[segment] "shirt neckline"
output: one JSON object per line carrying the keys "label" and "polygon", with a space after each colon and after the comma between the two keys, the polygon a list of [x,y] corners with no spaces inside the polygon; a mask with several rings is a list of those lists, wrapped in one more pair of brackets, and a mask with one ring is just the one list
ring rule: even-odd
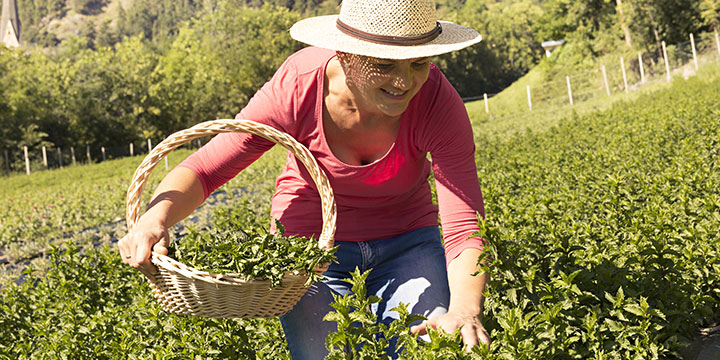
{"label": "shirt neckline", "polygon": [[323,115],[324,95],[325,75],[329,62],[337,56],[334,54],[325,61],[318,75],[318,82],[319,84],[317,94],[318,101],[316,101],[315,118],[318,123],[317,126],[319,129],[320,138],[322,146],[327,149],[327,156],[332,159],[335,163],[339,164],[344,167],[356,169],[365,169],[376,165],[388,158],[393,151],[397,148],[397,145],[404,127],[405,114],[407,110],[401,114],[400,122],[398,127],[398,131],[395,139],[390,147],[383,156],[368,164],[362,165],[356,165],[348,164],[337,158],[326,140],[326,136],[324,128]]}

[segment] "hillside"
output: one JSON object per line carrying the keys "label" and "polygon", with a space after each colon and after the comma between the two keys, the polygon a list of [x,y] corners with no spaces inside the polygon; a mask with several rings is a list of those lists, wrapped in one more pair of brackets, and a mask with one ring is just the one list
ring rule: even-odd
{"label": "hillside", "polygon": [[200,6],[193,0],[172,1],[168,0],[158,1],[112,0],[54,0],[45,2],[36,0],[18,0],[18,10],[22,25],[21,42],[27,47],[53,48],[73,36],[87,39],[89,47],[113,45],[126,36],[134,36],[142,33],[149,40],[156,38],[167,40],[173,37],[181,25],[195,15]]}
{"label": "hillside", "polygon": [[[487,262],[493,274],[487,289],[484,323],[494,341],[484,359],[612,358],[617,359],[701,359],[682,355],[701,330],[718,326],[720,257],[717,233],[720,229],[720,177],[717,171],[720,106],[715,95],[720,89],[718,77],[700,76],[674,81],[668,88],[585,115],[558,119],[550,129],[527,123],[529,133],[505,138],[476,138],[478,174],[485,197],[487,221],[482,223],[483,234],[489,241]],[[9,310],[0,312],[0,350],[12,358],[40,358],[49,353],[76,359],[137,357],[142,358],[241,358],[237,350],[259,359],[290,359],[277,320],[214,320],[173,315],[161,310],[141,276],[122,263],[113,244],[125,231],[122,221],[85,232],[71,232],[122,217],[123,195],[135,158],[105,164],[81,166],[58,172],[69,176],[42,176],[23,192],[3,194],[0,234],[10,250],[39,252],[51,244],[71,240],[35,260],[25,275],[26,282],[0,289],[0,305]],[[263,157],[253,173],[245,171],[229,187],[241,188],[250,183],[258,185],[247,194],[262,194],[249,202],[266,209],[276,175],[283,163],[284,150]],[[98,181],[80,184],[64,171],[92,172]],[[0,189],[15,188],[24,176],[0,180]],[[106,244],[96,250],[89,245],[81,255],[75,244]],[[232,196],[228,205],[243,206],[241,196]],[[473,126],[483,120],[472,116]]]}
{"label": "hillside", "polygon": [[103,26],[107,26],[112,30],[117,29],[117,23],[119,12],[119,7],[129,8],[132,4],[134,0],[110,0],[106,2],[95,2],[91,3],[81,11],[71,8],[67,9],[56,16],[47,16],[42,23],[38,24],[38,29],[43,29],[50,33],[59,41],[65,41],[70,35],[79,36],[85,35],[91,29],[96,32]]}
{"label": "hillside", "polygon": [[240,6],[259,7],[270,4],[308,15],[332,13],[336,11],[336,3],[331,0],[213,0],[209,1],[187,0],[162,0],[146,1],[124,0],[18,0],[19,15],[23,26],[22,42],[27,46],[53,47],[74,36],[88,39],[89,47],[113,45],[126,36],[134,36],[142,33],[146,39],[163,45],[171,41],[185,22],[197,16],[205,8],[213,8],[221,6],[226,1]]}

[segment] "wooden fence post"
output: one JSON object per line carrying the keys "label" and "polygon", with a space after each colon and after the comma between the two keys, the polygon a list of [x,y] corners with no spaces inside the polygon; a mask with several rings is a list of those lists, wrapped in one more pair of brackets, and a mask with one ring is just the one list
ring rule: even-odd
{"label": "wooden fence post", "polygon": [[30,175],[30,165],[29,161],[27,145],[23,147],[25,160],[26,170],[26,174],[29,175]]}
{"label": "wooden fence post", "polygon": [[697,57],[696,46],[694,38],[694,34],[691,33],[690,35],[691,45],[694,63],[696,71],[699,70],[698,61]]}
{"label": "wooden fence post", "polygon": [[487,93],[485,93],[483,94],[485,109],[487,114],[488,112],[489,114],[489,109],[488,98]]}
{"label": "wooden fence post", "polygon": [[61,168],[63,167],[62,156],[61,148],[59,147],[57,147],[57,151],[58,157],[59,168]]}
{"label": "wooden fence post", "polygon": [[569,101],[570,105],[572,105],[574,104],[572,92],[571,85],[570,76],[566,76],[566,80],[568,91]]}
{"label": "wooden fence post", "polygon": [[612,95],[611,94],[607,77],[606,68],[604,64],[602,67],[602,71],[604,83],[607,95],[608,96]]}
{"label": "wooden fence post", "polygon": [[8,151],[6,150],[4,150],[5,162],[5,167],[7,176],[10,176],[10,171],[9,160]]}
{"label": "wooden fence post", "polygon": [[86,156],[88,164],[92,163],[91,162],[91,159],[90,148],[88,144],[86,147]]}
{"label": "wooden fence post", "polygon": [[532,105],[531,90],[529,85],[526,86],[526,87],[528,102],[529,110],[532,111]]}
{"label": "wooden fence post", "polygon": [[42,146],[42,149],[43,163],[46,168],[48,167],[47,156],[46,150],[46,146]]}
{"label": "wooden fence post", "polygon": [[666,73],[668,82],[670,82],[672,80],[668,58],[666,45],[665,41],[662,41],[662,45],[664,61],[665,61]]}
{"label": "wooden fence post", "polygon": [[645,83],[646,81],[645,77],[644,66],[641,52],[638,52],[638,56],[639,66],[641,78],[641,83]]}
{"label": "wooden fence post", "polygon": [[152,149],[152,146],[151,139],[148,138],[147,141],[148,153],[150,153]]}
{"label": "wooden fence post", "polygon": [[131,157],[134,156],[134,147],[133,143],[130,143],[129,148],[130,155]]}
{"label": "wooden fence post", "polygon": [[76,159],[75,155],[74,146],[71,146],[70,150],[71,152],[72,165],[75,166],[76,164]]}
{"label": "wooden fence post", "polygon": [[106,162],[106,156],[105,147],[101,147],[102,158],[104,162],[105,160]]}
{"label": "wooden fence post", "polygon": [[624,88],[626,93],[629,91],[628,87],[628,83],[627,79],[626,70],[624,64],[624,59],[621,55],[620,60],[624,84]]}

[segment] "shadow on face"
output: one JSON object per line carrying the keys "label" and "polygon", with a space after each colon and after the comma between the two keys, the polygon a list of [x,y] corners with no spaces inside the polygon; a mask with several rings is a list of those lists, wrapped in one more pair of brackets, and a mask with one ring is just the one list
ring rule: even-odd
{"label": "shadow on face", "polygon": [[429,68],[429,62],[428,58],[421,58],[402,60],[391,60],[341,52],[337,51],[337,55],[346,76],[346,81],[349,87],[364,91],[375,88],[384,86],[391,90],[407,91],[412,89],[414,85],[422,85],[426,79]]}

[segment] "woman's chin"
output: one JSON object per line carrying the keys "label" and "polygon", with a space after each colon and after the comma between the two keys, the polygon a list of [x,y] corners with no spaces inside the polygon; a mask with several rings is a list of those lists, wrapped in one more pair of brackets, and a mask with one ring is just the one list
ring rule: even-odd
{"label": "woman's chin", "polygon": [[405,112],[407,108],[407,104],[401,104],[403,105],[397,104],[399,105],[391,106],[385,106],[379,107],[380,111],[387,116],[392,117],[396,117],[400,116]]}

